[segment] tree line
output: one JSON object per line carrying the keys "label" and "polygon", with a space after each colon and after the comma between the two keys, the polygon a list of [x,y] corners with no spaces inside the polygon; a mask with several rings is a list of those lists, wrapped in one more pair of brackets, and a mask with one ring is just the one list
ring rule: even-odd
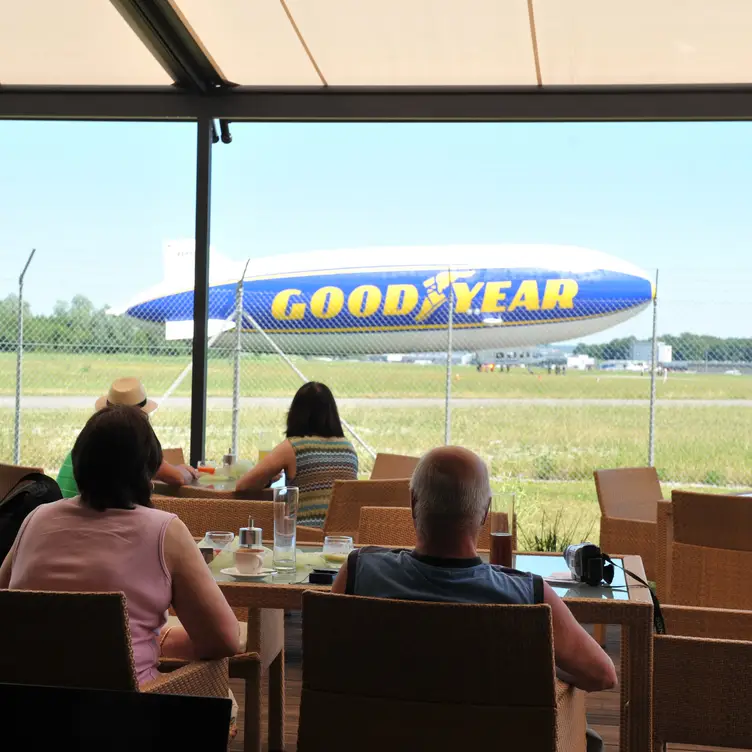
{"label": "tree line", "polygon": [[[114,353],[126,351],[130,353],[149,355],[182,355],[190,352],[191,342],[166,342],[164,332],[164,325],[142,321],[124,316],[114,316],[106,314],[106,307],[98,308],[85,296],[77,295],[69,302],[57,301],[51,314],[34,314],[26,300],[23,306],[24,349],[28,351],[85,352]],[[15,351],[17,344],[18,296],[10,295],[0,301],[0,351]]]}
{"label": "tree line", "polygon": [[[106,313],[106,307],[98,308],[85,296],[77,295],[69,302],[57,301],[51,314],[34,314],[28,302],[24,302],[24,345],[26,350],[115,353],[122,352],[150,355],[185,355],[191,351],[190,341],[166,341],[162,324],[147,322],[124,316],[111,316]],[[752,338],[724,338],[688,333],[661,336],[660,341],[673,347],[673,361],[752,362]],[[629,360],[632,356],[632,346],[637,341],[635,337],[626,337],[599,344],[578,344],[573,352],[587,355],[599,360]],[[0,351],[15,351],[17,343],[17,326],[18,298],[14,294],[0,300]]]}
{"label": "tree line", "polygon": [[[672,361],[746,362],[752,362],[752,338],[725,338],[689,333],[683,333],[679,335],[661,335],[659,341],[672,347]],[[609,342],[600,344],[578,344],[574,354],[584,354],[599,360],[628,360],[632,358],[632,346],[638,340],[634,337],[613,339]]]}

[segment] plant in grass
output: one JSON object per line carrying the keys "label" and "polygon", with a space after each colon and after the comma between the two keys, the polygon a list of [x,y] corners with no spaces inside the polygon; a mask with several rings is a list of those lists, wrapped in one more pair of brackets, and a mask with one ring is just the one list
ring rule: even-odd
{"label": "plant in grass", "polygon": [[707,485],[716,486],[724,486],[727,482],[725,478],[722,473],[716,470],[711,470],[706,473],[703,479],[703,483]]}
{"label": "plant in grass", "polygon": [[547,517],[545,510],[541,516],[539,529],[530,532],[522,529],[519,520],[517,525],[519,541],[523,544],[519,548],[524,551],[562,553],[569,545],[587,540],[593,530],[594,522],[592,518],[584,536],[577,536],[577,530],[582,529],[583,516],[579,515],[572,521],[567,522],[564,517],[564,510],[560,508],[552,518]]}

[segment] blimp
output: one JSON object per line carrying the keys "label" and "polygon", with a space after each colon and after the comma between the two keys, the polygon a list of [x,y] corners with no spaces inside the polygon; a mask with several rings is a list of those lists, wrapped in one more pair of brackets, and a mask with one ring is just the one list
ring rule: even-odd
{"label": "blimp", "polygon": [[[441,351],[450,337],[453,350],[474,351],[549,344],[585,337],[625,322],[649,306],[656,292],[649,275],[627,262],[597,250],[559,245],[450,245],[444,246],[378,247],[279,255],[238,262],[211,253],[209,289],[209,334],[214,340],[242,336],[243,350],[318,356]],[[118,311],[136,319],[164,324],[166,337],[173,340],[193,337],[193,241],[169,241],[164,248],[164,282],[141,294]]]}

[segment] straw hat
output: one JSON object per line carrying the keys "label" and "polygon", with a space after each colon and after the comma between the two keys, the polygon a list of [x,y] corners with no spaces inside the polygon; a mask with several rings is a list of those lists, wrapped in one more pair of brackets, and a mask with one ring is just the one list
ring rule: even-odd
{"label": "straw hat", "polygon": [[125,406],[140,407],[142,411],[148,414],[154,411],[157,407],[157,403],[147,398],[143,384],[137,378],[121,378],[114,381],[111,386],[107,395],[100,397],[95,404],[96,409],[100,410],[107,406],[121,405]]}

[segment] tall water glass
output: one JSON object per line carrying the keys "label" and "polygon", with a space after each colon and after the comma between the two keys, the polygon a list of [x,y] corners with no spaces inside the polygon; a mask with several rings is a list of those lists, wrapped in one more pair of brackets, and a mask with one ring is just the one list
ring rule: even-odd
{"label": "tall water glass", "polygon": [[296,527],[299,498],[299,488],[286,486],[274,489],[273,505],[274,517],[274,532],[273,565],[276,570],[282,572],[296,571]]}
{"label": "tall water glass", "polygon": [[515,494],[495,494],[492,498],[489,513],[490,550],[490,563],[512,568],[513,562],[513,543]]}

